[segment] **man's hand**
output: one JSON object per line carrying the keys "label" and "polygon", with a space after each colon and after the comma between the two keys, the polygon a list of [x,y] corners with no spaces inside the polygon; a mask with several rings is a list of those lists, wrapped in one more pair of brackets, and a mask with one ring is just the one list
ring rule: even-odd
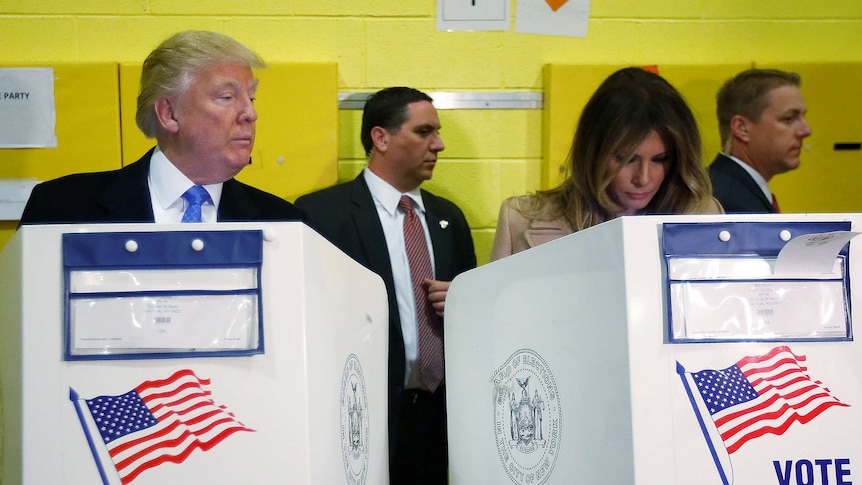
{"label": "man's hand", "polygon": [[423,284],[427,287],[428,298],[432,305],[436,314],[443,319],[444,313],[446,296],[451,282],[428,279],[424,279]]}

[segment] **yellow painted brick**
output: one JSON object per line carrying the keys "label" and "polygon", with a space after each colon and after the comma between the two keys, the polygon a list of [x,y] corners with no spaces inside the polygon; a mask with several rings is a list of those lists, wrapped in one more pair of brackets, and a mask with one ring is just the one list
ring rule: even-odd
{"label": "yellow painted brick", "polygon": [[147,11],[147,0],[55,0],[45,1],[23,0],[3,0],[0,4],[0,11],[5,13],[28,14],[97,14],[101,15],[122,14],[141,14]]}
{"label": "yellow painted brick", "polygon": [[446,148],[443,156],[454,158],[525,158],[541,156],[541,109],[527,110],[506,109],[502,110],[477,109],[479,110],[438,110],[442,126],[441,132]]}
{"label": "yellow painted brick", "polygon": [[338,117],[338,134],[339,141],[338,154],[339,158],[365,159],[366,156],[360,140],[360,134],[362,118],[362,110],[339,110]]}
{"label": "yellow painted brick", "polygon": [[[841,48],[841,46],[862,44],[862,20],[851,20],[839,22],[751,21],[703,22],[699,21],[645,21],[592,19],[587,39],[532,35],[509,36],[505,40],[506,61],[506,86],[542,86],[539,70],[533,68],[536,62],[556,64],[609,64],[630,65],[653,64],[726,64],[760,60],[768,62],[818,60],[838,62],[862,59],[862,50]],[[793,38],[792,49],[784,39]]]}
{"label": "yellow painted brick", "polygon": [[815,2],[803,0],[764,0],[753,2],[746,0],[729,0],[721,2],[705,1],[703,10],[705,18],[722,20],[729,19],[832,19],[858,19],[862,14],[862,3],[857,0],[835,0],[827,2]]}
{"label": "yellow painted brick", "polygon": [[[645,61],[652,59],[654,63],[695,64],[721,64],[756,61],[787,62],[822,62],[856,60],[862,59],[862,52],[857,49],[843,49],[848,45],[859,45],[862,41],[862,20],[844,22],[814,21],[769,20],[765,21],[731,21],[707,23],[693,22],[652,22],[642,24],[637,40],[642,50],[639,59]],[[668,49],[669,42],[661,36],[681,40]]]}
{"label": "yellow painted brick", "polygon": [[426,20],[400,19],[376,19],[368,21],[368,54],[366,60],[368,67],[368,84],[376,86],[409,85],[444,90],[474,86],[499,88],[504,77],[504,59],[506,54],[501,47],[502,39],[508,34],[500,32],[436,32],[436,19],[430,18]]}
{"label": "yellow painted brick", "polygon": [[661,18],[683,18],[702,17],[705,3],[710,3],[709,0],[644,2],[640,0],[615,0],[606,2],[598,2],[594,1],[590,3],[590,17],[595,19],[602,18],[620,19]]}
{"label": "yellow painted brick", "polygon": [[[87,17],[79,19],[79,39],[82,60],[90,61],[105,60],[134,63],[142,63],[148,54],[164,40],[175,33],[184,30],[205,30],[220,31],[220,22],[217,18],[160,17],[142,16],[144,17]],[[241,42],[245,40],[238,38]]]}
{"label": "yellow painted brick", "polygon": [[396,17],[419,16],[436,16],[436,7],[435,0],[413,0],[409,1],[399,0],[365,0],[361,1],[351,0],[301,0],[293,2],[294,15],[315,15],[380,17],[389,16]]}
{"label": "yellow painted brick", "polygon": [[6,17],[0,16],[0,45],[5,46],[0,52],[0,63],[8,65],[17,62],[38,62],[42,63],[59,62],[72,62],[80,60],[77,41],[75,21],[70,18],[50,18]]}
{"label": "yellow painted brick", "polygon": [[363,170],[366,165],[366,159],[346,159],[344,160],[339,160],[338,173],[338,182],[341,183],[349,181],[353,179]]}
{"label": "yellow painted brick", "polygon": [[477,264],[480,266],[488,263],[493,242],[494,233],[494,229],[472,229],[471,227],[475,251],[477,258]]}
{"label": "yellow painted brick", "polygon": [[753,49],[750,56],[756,63],[804,63],[817,62],[821,63],[854,62],[862,62],[862,50],[848,47],[862,45],[862,18],[853,20],[832,22],[828,21],[802,21],[735,23],[726,24],[724,32],[726,36],[738,35],[743,31],[750,33],[757,32],[759,36],[751,45]]}
{"label": "yellow painted brick", "polygon": [[819,18],[858,18],[862,13],[862,4],[856,0],[839,0],[819,3],[801,0],[766,0],[755,2],[748,0],[731,0],[720,2],[705,0],[683,2],[677,1],[651,2],[643,2],[639,0],[619,0],[611,2],[591,2],[590,17],[596,19],[679,19],[683,18],[712,20],[741,19],[775,19],[798,18],[812,19]]}
{"label": "yellow painted brick", "polygon": [[436,12],[433,0],[429,0],[405,2],[397,0],[374,0],[358,2],[354,0],[328,0],[324,2],[309,0],[294,2],[287,2],[279,0],[261,0],[254,2],[237,2],[233,0],[211,0],[207,2],[177,2],[173,0],[150,0],[151,11],[158,14],[211,15],[274,16],[283,15],[306,16],[334,16],[379,17],[384,16],[399,17],[420,16],[431,17]]}
{"label": "yellow painted brick", "polygon": [[490,208],[487,220],[483,220],[483,226],[490,227],[495,227],[501,203],[506,199],[510,197],[524,195],[533,193],[540,188],[540,180],[541,159],[527,159],[525,160],[517,160],[497,161],[498,167],[496,193],[488,193]]}
{"label": "yellow painted brick", "polygon": [[[498,203],[509,197],[532,193],[541,188],[541,180],[540,175],[541,163],[541,159],[527,159],[523,160],[511,160],[501,165],[499,185],[499,194],[497,198]],[[498,211],[494,213],[495,220]]]}
{"label": "yellow painted brick", "polygon": [[[505,62],[506,84],[541,89],[542,85],[541,64],[604,64],[623,65],[643,61],[638,46],[640,29],[637,22],[625,22],[592,20],[589,25],[588,38],[578,38],[522,34],[518,37],[507,38],[505,45],[507,56]],[[662,49],[672,49],[669,42]]]}
{"label": "yellow painted brick", "polygon": [[200,16],[249,15],[261,15],[265,16],[278,15],[289,15],[293,13],[292,2],[277,0],[257,0],[253,2],[240,2],[233,0],[207,0],[206,2],[194,1],[159,0],[148,0],[151,13],[162,15],[196,15]]}
{"label": "yellow painted brick", "polygon": [[223,31],[227,34],[243,40],[268,62],[336,62],[338,66],[339,85],[365,85],[365,66],[366,46],[364,30],[364,21],[351,19],[332,19],[260,18],[236,17],[224,21]]}
{"label": "yellow painted brick", "polygon": [[497,191],[496,178],[492,170],[488,170],[485,164],[477,161],[449,160],[439,160],[435,169],[433,178],[423,184],[424,188],[457,204],[465,214],[472,227],[480,227],[489,225],[493,218],[488,216],[494,211],[491,207],[493,196]]}

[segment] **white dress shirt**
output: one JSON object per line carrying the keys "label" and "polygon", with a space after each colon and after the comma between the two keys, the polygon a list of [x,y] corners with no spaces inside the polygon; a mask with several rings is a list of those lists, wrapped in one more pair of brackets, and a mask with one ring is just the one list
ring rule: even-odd
{"label": "white dress shirt", "polygon": [[[180,223],[188,202],[181,195],[195,184],[174,166],[157,145],[151,157],[149,170],[148,181],[155,223]],[[222,183],[204,185],[212,200],[212,204],[206,201],[201,208],[201,216],[202,222],[217,222],[217,210],[222,192]]]}
{"label": "white dress shirt", "polygon": [[398,205],[402,195],[408,195],[414,202],[414,209],[422,224],[431,257],[432,271],[436,274],[432,247],[425,217],[425,210],[419,189],[403,194],[365,167],[363,175],[372,195],[383,230],[391,263],[397,303],[405,349],[405,388],[420,388],[420,383],[416,364],[418,356],[418,328],[412,282],[403,236],[403,213],[398,210]]}

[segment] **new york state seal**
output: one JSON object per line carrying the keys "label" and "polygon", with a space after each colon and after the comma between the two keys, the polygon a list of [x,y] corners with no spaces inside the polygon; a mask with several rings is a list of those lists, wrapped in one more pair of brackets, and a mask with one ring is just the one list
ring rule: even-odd
{"label": "new york state seal", "polygon": [[340,406],[341,422],[340,424],[342,455],[348,485],[365,485],[369,461],[369,420],[367,406],[367,400],[366,383],[359,360],[355,354],[350,354],[345,363],[342,380]]}
{"label": "new york state seal", "polygon": [[530,349],[520,349],[512,354],[495,372],[493,376],[496,392],[494,403],[494,431],[498,453],[505,471],[514,483],[520,485],[540,485],[546,482],[552,474],[559,452],[562,428],[562,416],[558,388],[551,370],[539,354]]}

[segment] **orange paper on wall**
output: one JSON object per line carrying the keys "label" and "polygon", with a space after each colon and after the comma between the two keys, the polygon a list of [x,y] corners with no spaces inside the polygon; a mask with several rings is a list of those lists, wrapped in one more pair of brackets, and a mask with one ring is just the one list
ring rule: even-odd
{"label": "orange paper on wall", "polygon": [[548,5],[550,6],[553,11],[556,11],[564,5],[569,0],[545,0]]}

